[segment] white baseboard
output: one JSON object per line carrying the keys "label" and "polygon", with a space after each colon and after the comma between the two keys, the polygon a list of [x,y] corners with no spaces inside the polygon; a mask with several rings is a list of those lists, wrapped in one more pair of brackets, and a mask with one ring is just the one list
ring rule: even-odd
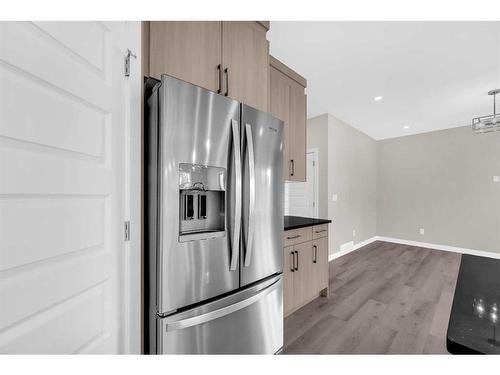
{"label": "white baseboard", "polygon": [[471,255],[487,257],[491,258],[500,259],[500,253],[496,253],[487,251],[472,249],[456,247],[452,246],[421,242],[401,239],[381,236],[374,236],[374,237],[356,244],[351,248],[347,251],[340,251],[329,255],[329,261],[331,261],[342,256],[359,249],[371,243],[376,241],[380,241],[400,244],[412,246],[452,252],[463,254],[467,254]]}
{"label": "white baseboard", "polygon": [[328,260],[331,261],[337,258],[359,249],[377,240],[376,236],[373,237],[366,240],[352,245],[354,246],[350,246],[347,250],[343,251],[336,252],[332,254],[329,254],[329,256]]}
{"label": "white baseboard", "polygon": [[456,247],[452,246],[421,242],[401,239],[381,236],[376,236],[377,240],[380,241],[388,242],[407,245],[412,246],[432,249],[452,252],[493,258],[500,259],[500,253],[496,253],[482,250],[463,248]]}

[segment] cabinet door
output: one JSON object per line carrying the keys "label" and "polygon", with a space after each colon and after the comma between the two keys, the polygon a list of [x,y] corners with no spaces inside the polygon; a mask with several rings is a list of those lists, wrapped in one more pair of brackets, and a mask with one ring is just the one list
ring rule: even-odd
{"label": "cabinet door", "polygon": [[268,111],[269,73],[269,63],[268,42],[266,38],[266,29],[261,25],[256,22],[246,21],[236,22],[234,21],[222,22],[222,46],[224,74],[224,89],[228,96],[255,108],[266,112]]}
{"label": "cabinet door", "polygon": [[296,255],[296,261],[294,277],[294,292],[295,306],[300,306],[309,301],[311,296],[311,291],[313,286],[312,273],[312,247],[311,242],[306,242],[294,246],[294,250]]}
{"label": "cabinet door", "polygon": [[296,181],[306,181],[306,96],[304,93],[304,87],[292,80],[290,87],[290,110],[289,143],[289,156],[291,167],[289,180]]}
{"label": "cabinet door", "polygon": [[270,68],[270,110],[273,116],[277,117],[284,122],[284,126],[283,139],[284,143],[283,154],[283,172],[284,180],[288,180],[290,178],[289,145],[289,131],[290,109],[290,78],[272,66]]}
{"label": "cabinet door", "polygon": [[283,308],[285,317],[295,306],[294,295],[294,272],[295,274],[294,265],[294,251],[293,246],[284,247],[283,260],[284,269],[283,267],[284,280],[283,289],[284,308]]}
{"label": "cabinet door", "polygon": [[317,239],[312,242],[312,263],[313,271],[312,269],[313,281],[313,294],[316,295],[322,290],[328,286],[328,237],[323,237]]}
{"label": "cabinet door", "polygon": [[150,76],[159,79],[161,74],[167,74],[196,85],[217,92],[219,88],[219,73],[218,68],[222,57],[221,22],[211,21],[167,21],[150,22]]}

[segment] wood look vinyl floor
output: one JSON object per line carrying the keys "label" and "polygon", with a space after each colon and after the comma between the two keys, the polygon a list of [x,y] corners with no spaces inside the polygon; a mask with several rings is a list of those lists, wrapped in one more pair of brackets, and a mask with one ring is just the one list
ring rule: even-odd
{"label": "wood look vinyl floor", "polygon": [[461,256],[460,254],[383,242],[376,242],[330,262],[329,297],[319,297],[285,319],[285,354],[446,354],[446,333]]}

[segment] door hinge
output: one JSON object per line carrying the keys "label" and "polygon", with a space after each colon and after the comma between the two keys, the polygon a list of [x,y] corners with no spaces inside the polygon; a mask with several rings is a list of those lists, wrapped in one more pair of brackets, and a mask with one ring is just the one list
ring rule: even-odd
{"label": "door hinge", "polygon": [[124,241],[130,241],[130,221],[125,221],[124,224]]}
{"label": "door hinge", "polygon": [[135,58],[138,57],[134,54],[132,52],[130,49],[127,49],[127,52],[125,58],[125,76],[128,77],[130,76],[130,59],[131,57]]}

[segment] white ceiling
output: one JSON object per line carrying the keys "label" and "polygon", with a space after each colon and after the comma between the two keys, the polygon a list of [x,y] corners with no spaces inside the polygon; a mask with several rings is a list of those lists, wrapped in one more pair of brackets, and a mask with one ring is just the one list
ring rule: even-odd
{"label": "white ceiling", "polygon": [[[278,21],[272,22],[269,35],[271,54],[308,79],[308,118],[328,112],[377,140],[467,125],[474,116],[492,114],[492,98],[486,94],[489,90],[500,88],[500,22],[399,22]],[[383,96],[383,100],[376,102],[372,99],[376,96]]]}

